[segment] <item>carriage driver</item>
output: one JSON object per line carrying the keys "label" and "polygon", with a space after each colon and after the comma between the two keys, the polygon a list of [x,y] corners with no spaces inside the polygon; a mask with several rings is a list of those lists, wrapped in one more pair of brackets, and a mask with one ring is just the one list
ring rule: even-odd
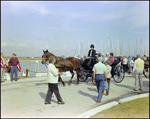
{"label": "carriage driver", "polygon": [[93,59],[93,62],[95,60],[96,50],[94,50],[94,45],[92,43],[90,47],[92,49],[90,50],[89,50],[87,59],[89,59],[89,61],[87,65],[90,66]]}

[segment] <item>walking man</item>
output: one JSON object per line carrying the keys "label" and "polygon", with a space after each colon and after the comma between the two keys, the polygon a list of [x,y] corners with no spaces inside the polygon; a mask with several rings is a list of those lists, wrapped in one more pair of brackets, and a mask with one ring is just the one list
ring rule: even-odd
{"label": "walking man", "polygon": [[97,103],[101,103],[102,95],[102,89],[104,84],[104,80],[107,81],[106,71],[106,67],[102,62],[102,57],[99,57],[98,60],[99,62],[98,63],[94,65],[93,72],[93,83],[95,84],[96,83],[98,93],[97,102]]}
{"label": "walking man", "polygon": [[136,59],[134,65],[133,69],[133,73],[135,73],[135,89],[133,90],[137,91],[138,89],[138,79],[139,81],[139,86],[140,86],[139,90],[142,91],[143,89],[142,76],[143,71],[144,67],[144,62],[141,58],[140,60],[140,56],[138,53],[137,57],[137,61]]}
{"label": "walking man", "polygon": [[14,53],[12,54],[13,56],[9,61],[8,63],[10,67],[11,73],[11,82],[13,82],[13,75],[15,72],[15,81],[17,81],[18,71],[17,64],[18,66],[19,62],[18,58],[16,58],[16,54]]}

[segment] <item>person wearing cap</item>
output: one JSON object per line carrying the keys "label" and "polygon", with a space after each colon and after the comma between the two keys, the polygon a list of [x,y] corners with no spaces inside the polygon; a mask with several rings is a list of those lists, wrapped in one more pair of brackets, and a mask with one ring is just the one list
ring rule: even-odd
{"label": "person wearing cap", "polygon": [[16,59],[16,54],[15,53],[11,54],[14,56],[9,60],[8,64],[10,68],[11,72],[11,82],[13,82],[13,75],[15,72],[15,81],[17,81],[18,70],[17,66],[19,63],[19,61],[17,57]]}
{"label": "person wearing cap", "polygon": [[4,54],[5,53],[1,52],[1,83],[4,82],[4,70],[6,66],[6,64],[4,58]]}
{"label": "person wearing cap", "polygon": [[90,66],[93,59],[93,62],[95,60],[96,50],[94,50],[94,45],[92,43],[90,47],[91,48],[88,53],[88,57],[89,61],[87,65]]}

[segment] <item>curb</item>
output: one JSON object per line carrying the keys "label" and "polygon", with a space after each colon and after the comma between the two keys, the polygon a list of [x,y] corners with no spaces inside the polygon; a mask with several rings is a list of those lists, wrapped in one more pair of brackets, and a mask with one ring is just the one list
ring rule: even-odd
{"label": "curb", "polygon": [[146,94],[142,94],[129,97],[118,100],[120,101],[115,101],[102,105],[90,110],[83,113],[76,117],[74,118],[89,118],[89,117],[94,115],[104,110],[106,110],[110,108],[119,104],[133,100],[140,98],[147,97],[149,96],[149,93],[144,93]]}
{"label": "curb", "polygon": [[118,103],[117,101],[113,101],[113,102],[108,103],[101,106],[95,108],[83,113],[83,114],[80,115],[75,118],[88,118],[93,115],[97,113],[112,107],[119,104]]}
{"label": "curb", "polygon": [[145,93],[147,94],[142,94],[129,97],[122,99],[120,99],[118,103],[120,104],[126,102],[136,99],[146,97],[150,96],[149,95],[149,93]]}

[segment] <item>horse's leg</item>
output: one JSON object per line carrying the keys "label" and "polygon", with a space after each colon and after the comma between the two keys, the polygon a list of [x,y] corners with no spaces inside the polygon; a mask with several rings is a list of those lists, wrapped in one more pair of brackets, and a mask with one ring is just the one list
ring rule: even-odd
{"label": "horse's leg", "polygon": [[72,75],[68,85],[70,86],[72,82],[73,76],[74,78],[74,74],[73,70],[69,72],[72,74]]}
{"label": "horse's leg", "polygon": [[60,76],[59,74],[59,81],[58,79],[59,83],[61,81],[63,85],[64,87],[65,85],[65,84],[61,77]]}
{"label": "horse's leg", "polygon": [[77,81],[76,85],[80,84],[79,83],[79,71],[76,71],[77,77]]}

